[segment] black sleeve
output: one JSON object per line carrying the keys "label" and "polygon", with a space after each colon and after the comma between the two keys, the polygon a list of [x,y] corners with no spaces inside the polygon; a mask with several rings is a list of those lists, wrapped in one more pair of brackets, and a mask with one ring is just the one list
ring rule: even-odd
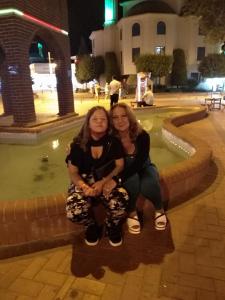
{"label": "black sleeve", "polygon": [[126,181],[128,178],[136,173],[139,173],[141,170],[145,161],[146,161],[149,156],[150,146],[150,138],[149,134],[145,131],[143,130],[141,133],[137,138],[136,143],[136,156],[134,162],[129,166],[124,169],[119,176],[120,177],[122,182]]}
{"label": "black sleeve", "polygon": [[112,159],[116,160],[119,159],[124,158],[124,150],[122,144],[119,139],[115,138],[117,137],[112,137],[112,141],[111,148],[110,150]]}
{"label": "black sleeve", "polygon": [[68,154],[66,158],[66,163],[68,163],[70,161],[72,165],[73,165],[77,167],[79,168],[77,169],[80,169],[80,165],[82,161],[83,154],[81,153],[83,152],[81,148],[80,148],[78,144],[72,144],[70,152],[69,156]]}

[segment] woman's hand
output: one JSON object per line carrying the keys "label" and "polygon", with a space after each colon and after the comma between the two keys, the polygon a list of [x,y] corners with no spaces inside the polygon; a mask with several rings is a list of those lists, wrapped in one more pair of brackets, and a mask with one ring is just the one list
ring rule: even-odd
{"label": "woman's hand", "polygon": [[97,196],[101,194],[103,190],[103,186],[105,182],[104,180],[100,180],[98,181],[93,184],[92,185],[91,187],[93,188],[96,194],[95,196]]}
{"label": "woman's hand", "polygon": [[103,195],[107,198],[108,198],[112,190],[116,187],[117,183],[112,179],[109,180],[104,184],[103,189]]}
{"label": "woman's hand", "polygon": [[92,187],[85,183],[83,183],[80,187],[82,190],[85,196],[89,196],[92,197],[96,196],[96,192]]}

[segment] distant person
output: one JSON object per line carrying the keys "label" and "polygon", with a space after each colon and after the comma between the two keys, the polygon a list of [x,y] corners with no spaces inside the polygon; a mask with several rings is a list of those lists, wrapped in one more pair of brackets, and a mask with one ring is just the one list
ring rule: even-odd
{"label": "distant person", "polygon": [[99,102],[100,89],[101,89],[99,84],[100,83],[96,82],[94,87],[95,93],[95,97],[98,101]]}
{"label": "distant person", "polygon": [[127,92],[127,83],[125,77],[122,81],[121,86],[121,96],[122,100],[124,98],[126,98]]}
{"label": "distant person", "polygon": [[121,88],[121,84],[120,81],[116,80],[116,78],[117,77],[113,76],[112,80],[109,85],[110,99],[110,106],[111,108],[114,104],[118,103],[119,97],[119,92]]}
{"label": "distant person", "polygon": [[107,81],[105,84],[104,90],[105,96],[105,100],[107,100],[109,96],[109,84]]}
{"label": "distant person", "polygon": [[139,103],[139,106],[152,106],[154,101],[154,97],[153,93],[151,89],[151,88],[150,84],[147,88],[147,90],[142,97],[142,99]]}

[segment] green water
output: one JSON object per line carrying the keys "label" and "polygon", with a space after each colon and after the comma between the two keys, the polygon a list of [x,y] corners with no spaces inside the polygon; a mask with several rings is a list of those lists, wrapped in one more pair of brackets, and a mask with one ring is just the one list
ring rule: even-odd
{"label": "green water", "polygon": [[[0,191],[0,200],[5,200],[26,199],[54,194],[61,192],[65,192],[69,183],[66,165],[64,161],[66,154],[66,147],[79,130],[81,123],[76,126],[78,127],[59,134],[53,135],[38,145],[14,145],[0,144],[0,164],[1,168],[0,177],[1,186]],[[145,129],[150,132],[151,140],[151,160],[157,165],[159,169],[168,166],[185,159],[184,154],[177,152],[175,153],[170,151],[163,142],[161,138],[161,129],[162,121],[166,118],[182,114],[187,113],[187,109],[183,110],[173,110],[154,113],[148,112],[137,112],[137,117]],[[49,160],[44,160],[47,155]]]}

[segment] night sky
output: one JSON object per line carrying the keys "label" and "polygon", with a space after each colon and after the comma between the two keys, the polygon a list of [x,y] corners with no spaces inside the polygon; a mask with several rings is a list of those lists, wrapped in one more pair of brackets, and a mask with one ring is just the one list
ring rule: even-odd
{"label": "night sky", "polygon": [[69,29],[69,33],[71,48],[71,54],[73,55],[78,53],[81,37],[83,37],[87,46],[89,51],[91,51],[91,45],[89,40],[89,36],[93,30],[97,30],[103,28],[104,18],[104,0],[68,0],[68,7]]}
{"label": "night sky", "polygon": [[[71,48],[71,55],[78,54],[81,38],[83,37],[88,51],[91,52],[91,44],[89,38],[92,31],[104,28],[103,27],[104,19],[104,0],[68,0],[68,7],[69,29],[69,33]],[[121,11],[119,10],[119,16]]]}

